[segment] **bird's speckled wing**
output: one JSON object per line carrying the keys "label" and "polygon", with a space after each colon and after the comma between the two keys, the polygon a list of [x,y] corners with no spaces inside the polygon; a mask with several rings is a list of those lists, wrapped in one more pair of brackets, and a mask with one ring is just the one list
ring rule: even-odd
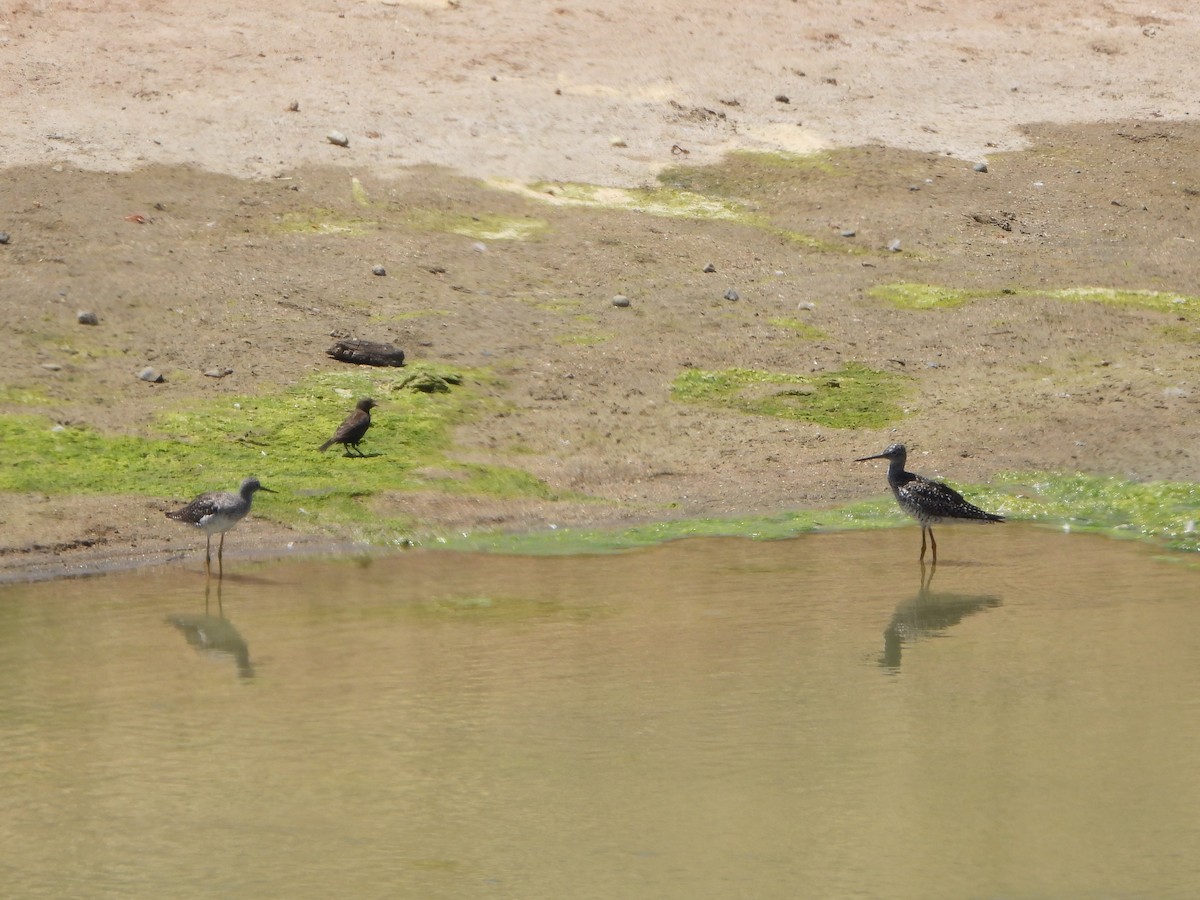
{"label": "bird's speckled wing", "polygon": [[199,523],[205,518],[216,513],[220,507],[219,500],[222,495],[218,492],[210,492],[198,496],[181,509],[176,511],[167,513],[167,517],[184,522]]}
{"label": "bird's speckled wing", "polygon": [[909,514],[919,519],[931,520],[946,519],[972,519],[984,521],[1002,521],[1004,517],[986,512],[967,501],[957,491],[945,484],[917,476],[913,480],[899,488],[897,492],[901,503]]}

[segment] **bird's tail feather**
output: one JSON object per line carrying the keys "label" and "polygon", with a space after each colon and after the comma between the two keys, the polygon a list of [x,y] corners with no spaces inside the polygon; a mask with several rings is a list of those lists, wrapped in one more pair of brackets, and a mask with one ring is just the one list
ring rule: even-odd
{"label": "bird's tail feather", "polygon": [[318,450],[322,452],[326,451],[334,443],[334,439],[328,440],[318,447]]}

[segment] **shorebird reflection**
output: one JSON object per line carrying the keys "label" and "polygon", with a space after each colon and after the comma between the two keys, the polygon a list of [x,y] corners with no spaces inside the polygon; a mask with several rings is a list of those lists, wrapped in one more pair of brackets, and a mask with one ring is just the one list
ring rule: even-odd
{"label": "shorebird reflection", "polygon": [[211,582],[206,582],[204,614],[178,614],[168,615],[165,621],[180,631],[188,642],[197,652],[216,657],[229,656],[234,659],[239,677],[247,679],[253,678],[254,674],[247,643],[230,621],[224,617],[221,601],[221,581],[217,581],[217,616],[209,614]]}
{"label": "shorebird reflection", "polygon": [[947,629],[979,611],[1000,606],[1001,598],[988,595],[972,595],[956,593],[935,593],[930,588],[936,568],[921,563],[921,586],[916,596],[903,601],[896,607],[891,620],[884,632],[884,647],[879,659],[879,666],[899,671],[903,646],[940,635]]}

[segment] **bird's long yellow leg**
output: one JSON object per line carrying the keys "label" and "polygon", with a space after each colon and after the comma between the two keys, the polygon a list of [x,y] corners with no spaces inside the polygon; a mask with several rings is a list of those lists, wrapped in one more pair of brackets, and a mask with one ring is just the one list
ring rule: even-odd
{"label": "bird's long yellow leg", "polygon": [[936,542],[931,526],[929,529],[929,537],[932,548],[932,564],[936,566],[937,558],[937,549]]}
{"label": "bird's long yellow leg", "polygon": [[[223,578],[223,544],[225,532],[222,532],[219,544],[218,556],[219,570],[219,578]],[[935,554],[936,556],[936,549]]]}
{"label": "bird's long yellow leg", "polygon": [[206,534],[206,555],[205,566],[206,576],[210,576],[211,558],[211,535]]}
{"label": "bird's long yellow leg", "polygon": [[922,526],[921,530],[922,540],[922,544],[920,556],[920,561],[923,562],[925,557],[927,547],[926,546],[926,527]]}

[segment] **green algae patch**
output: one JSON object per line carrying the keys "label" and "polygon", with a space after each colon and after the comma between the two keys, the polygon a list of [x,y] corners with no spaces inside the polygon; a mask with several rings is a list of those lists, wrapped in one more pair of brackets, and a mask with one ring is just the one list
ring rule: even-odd
{"label": "green algae patch", "polygon": [[786,331],[796,338],[815,341],[824,339],[829,336],[820,329],[798,319],[789,317],[777,317],[768,319],[768,324]]}
{"label": "green algae patch", "polygon": [[[449,458],[452,428],[481,405],[468,384],[488,380],[488,374],[426,365],[366,372],[330,372],[311,376],[281,394],[235,397],[162,414],[152,434],[142,436],[102,434],[91,429],[61,426],[37,415],[0,415],[0,449],[11,464],[0,469],[0,492],[87,493],[146,496],[183,501],[204,490],[235,488],[243,477],[254,474],[278,493],[257,496],[254,509],[262,516],[305,528],[374,541],[393,541],[413,524],[402,512],[381,517],[372,500],[385,492],[429,491],[430,485],[419,471],[433,466],[455,473],[444,490],[501,497],[559,498],[546,484],[522,471],[501,466],[462,464]],[[372,414],[373,426],[362,443],[363,458],[346,457],[338,446],[324,453],[317,451],[361,396],[373,396],[380,405]],[[431,380],[452,386],[449,391],[428,391],[418,386]]]}
{"label": "green algae patch", "polygon": [[[1112,478],[1075,474],[1021,473],[1000,475],[992,485],[954,485],[979,506],[1005,515],[1010,521],[1029,522],[1058,529],[1142,540],[1174,551],[1200,553],[1197,518],[1200,513],[1200,484],[1173,482],[1131,483]],[[846,530],[867,530],[913,525],[889,496],[830,509],[791,511],[771,516],[689,519],[653,523],[622,529],[583,529],[557,528],[522,534],[476,533],[447,538],[442,545],[450,549],[533,555],[563,555],[627,551],[685,538],[743,538],[757,540],[780,540],[810,533]]]}
{"label": "green algae patch", "polygon": [[343,214],[330,209],[318,208],[299,212],[288,212],[279,217],[274,226],[274,230],[285,234],[338,235],[358,236],[378,230],[378,224],[372,221]]}
{"label": "green algae patch", "polygon": [[1077,474],[1017,473],[1002,476],[1001,482],[1007,486],[1000,511],[1021,518],[1074,530],[1117,537],[1133,537],[1149,540],[1175,550],[1200,551],[1200,534],[1197,523],[1200,513],[1200,484],[1185,482],[1128,482],[1115,478]]}
{"label": "green algae patch", "polygon": [[352,177],[350,190],[351,194],[351,198],[356,205],[363,207],[367,207],[371,206],[371,200],[368,192],[357,177]]}
{"label": "green algae patch", "polygon": [[[747,203],[731,197],[715,196],[706,191],[670,183],[670,172],[659,176],[659,187],[625,188],[566,182],[538,182],[526,184],[510,180],[494,179],[485,182],[488,186],[554,205],[628,211],[664,218],[681,218],[705,221],[725,221],[760,230],[808,251],[861,254],[869,251],[849,244],[838,244],[774,224],[769,218],[751,211]],[[723,183],[719,174],[706,170],[686,170],[691,182],[700,181],[721,191]]]}
{"label": "green algae patch", "polygon": [[507,180],[493,180],[488,182],[489,186],[518,193],[523,196],[554,205],[588,207],[600,209],[626,210],[659,217],[733,221],[745,221],[748,215],[743,205],[738,202],[713,198],[694,192],[665,186],[653,188],[620,188],[569,182],[538,182],[527,185]]}
{"label": "green algae patch", "polygon": [[835,163],[833,154],[828,151],[816,151],[809,153],[801,153],[778,150],[735,150],[728,156],[762,167],[803,172],[814,172],[826,175],[836,175],[841,173]]}
{"label": "green algae patch", "polygon": [[1005,288],[998,291],[960,289],[951,287],[916,283],[895,283],[872,287],[866,292],[869,296],[899,308],[916,310],[957,308],[979,299],[994,296],[998,293],[1020,298],[1040,297],[1066,301],[1100,303],[1117,307],[1145,309],[1170,314],[1192,320],[1200,320],[1200,298],[1177,293],[1147,290],[1130,290],[1094,287],[1069,288],[1054,290],[1022,290]]}
{"label": "green algae patch", "polygon": [[718,371],[688,370],[677,376],[672,387],[672,397],[678,401],[734,410],[744,413],[805,421],[834,428],[881,428],[899,420],[904,414],[897,402],[907,393],[907,379],[851,363],[840,370],[810,375],[776,373],[737,368]]}
{"label": "green algae patch", "polygon": [[1173,314],[1191,319],[1200,319],[1200,298],[1176,293],[1147,290],[1128,290],[1093,287],[1082,287],[1048,291],[1036,291],[1030,293],[1061,300],[1094,302],[1120,307],[1145,309]]}
{"label": "green algae patch", "polygon": [[612,334],[596,333],[594,334],[577,334],[563,335],[555,339],[556,343],[562,346],[596,346],[607,342],[612,339]]}
{"label": "green algae patch", "polygon": [[542,219],[525,216],[510,216],[493,213],[463,214],[421,209],[407,211],[406,217],[408,225],[419,230],[436,231],[459,235],[481,241],[522,241],[534,238],[549,230],[549,223]]}
{"label": "green algae patch", "polygon": [[16,385],[0,385],[0,406],[37,406],[46,405],[52,402],[49,396],[39,387],[24,387]]}
{"label": "green algae patch", "polygon": [[957,308],[982,297],[990,296],[992,292],[964,290],[919,283],[894,283],[870,288],[867,292],[868,296],[880,300],[898,308],[919,310]]}

